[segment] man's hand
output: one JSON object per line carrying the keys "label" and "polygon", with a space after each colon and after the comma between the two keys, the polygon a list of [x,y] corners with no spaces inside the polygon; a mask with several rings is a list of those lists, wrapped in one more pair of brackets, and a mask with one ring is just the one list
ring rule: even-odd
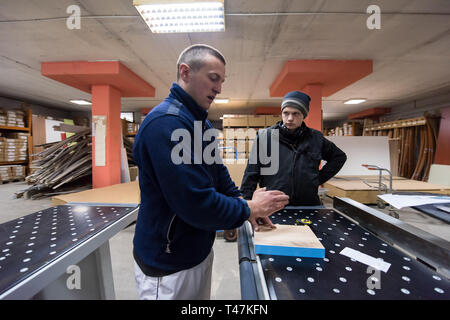
{"label": "man's hand", "polygon": [[259,231],[259,225],[264,224],[271,226],[269,227],[275,228],[275,225],[270,221],[269,216],[273,213],[280,210],[286,206],[289,202],[289,196],[278,190],[274,190],[266,191],[266,188],[262,188],[255,191],[251,200],[247,202],[250,209],[250,216],[248,220],[250,221],[255,231]]}

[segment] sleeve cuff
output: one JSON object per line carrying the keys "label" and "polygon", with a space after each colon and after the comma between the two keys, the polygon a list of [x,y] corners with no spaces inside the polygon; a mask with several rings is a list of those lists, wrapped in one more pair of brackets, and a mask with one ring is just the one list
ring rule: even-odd
{"label": "sleeve cuff", "polygon": [[240,198],[240,199],[244,204],[246,211],[246,220],[248,220],[250,216],[250,209],[248,205],[246,200]]}

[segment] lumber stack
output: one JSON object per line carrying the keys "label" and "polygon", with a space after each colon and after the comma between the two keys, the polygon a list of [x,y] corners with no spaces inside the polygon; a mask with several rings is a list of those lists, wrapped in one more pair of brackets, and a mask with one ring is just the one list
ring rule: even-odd
{"label": "lumber stack", "polygon": [[398,148],[399,159],[398,166],[398,175],[410,179],[422,181],[427,181],[431,165],[433,162],[437,138],[437,122],[435,118],[427,117],[420,117],[418,118],[401,120],[385,123],[372,124],[365,127],[364,131],[365,135],[370,135],[387,136],[393,139],[399,139],[400,142]]}
{"label": "lumber stack", "polygon": [[85,129],[62,141],[40,145],[44,150],[34,155],[36,159],[32,161],[31,166],[33,173],[26,177],[26,181],[32,186],[16,194],[17,197],[22,197],[36,199],[61,194],[73,192],[74,189],[82,188],[87,189],[91,187],[92,173],[92,146],[91,129]]}
{"label": "lumber stack", "polygon": [[133,141],[124,135],[123,136],[123,144],[125,148],[127,155],[128,162],[129,166],[136,166],[136,164],[133,159],[132,148],[133,150]]}
{"label": "lumber stack", "polygon": [[[62,125],[61,130],[76,133],[63,141],[39,145],[36,147],[43,147],[45,150],[33,155],[36,160],[33,160],[30,167],[33,169],[33,173],[26,177],[26,180],[31,186],[25,190],[16,193],[16,197],[22,197],[35,199],[64,194],[80,191],[92,188],[92,142],[91,129],[86,127]],[[133,143],[125,137],[123,137],[124,144],[129,164],[135,164],[132,155],[132,149]]]}

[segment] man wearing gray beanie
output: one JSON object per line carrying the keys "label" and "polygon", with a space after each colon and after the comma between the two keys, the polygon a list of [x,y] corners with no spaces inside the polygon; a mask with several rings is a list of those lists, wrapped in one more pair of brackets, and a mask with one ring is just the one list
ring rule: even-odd
{"label": "man wearing gray beanie", "polygon": [[282,112],[284,108],[288,106],[298,109],[303,114],[303,118],[306,118],[309,112],[309,104],[311,99],[308,95],[302,92],[298,91],[292,91],[285,95],[282,102],[281,108]]}
{"label": "man wearing gray beanie", "polygon": [[[249,159],[257,159],[256,163],[248,162],[241,185],[241,189],[244,199],[251,199],[254,192],[259,184],[261,188],[265,187],[269,190],[279,190],[290,196],[289,205],[298,206],[316,206],[322,204],[318,195],[318,187],[334,176],[342,167],[347,159],[345,153],[333,143],[325,138],[320,131],[307,127],[303,121],[308,115],[311,98],[305,93],[298,91],[292,91],[285,95],[281,104],[282,120],[271,127],[258,131]],[[259,137],[270,137],[276,129],[279,134],[279,148],[278,167],[278,171],[274,174],[267,175],[261,174],[261,169],[270,165],[260,159],[259,148],[271,151],[273,146],[269,145],[271,138],[263,139]],[[328,162],[319,170],[321,160]],[[267,144],[262,147],[261,143]]]}

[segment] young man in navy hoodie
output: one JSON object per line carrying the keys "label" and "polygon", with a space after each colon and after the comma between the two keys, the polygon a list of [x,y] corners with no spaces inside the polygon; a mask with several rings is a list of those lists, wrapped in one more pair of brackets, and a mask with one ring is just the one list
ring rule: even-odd
{"label": "young man in navy hoodie", "polygon": [[209,299],[210,295],[213,254],[212,249],[216,230],[238,228],[248,219],[256,229],[258,220],[273,226],[268,216],[284,207],[289,202],[288,197],[282,191],[259,189],[250,200],[243,200],[223,163],[206,161],[203,157],[209,143],[202,138],[204,133],[213,127],[207,119],[208,110],[216,95],[220,93],[225,77],[225,60],[222,54],[214,48],[206,45],[194,45],[184,49],[177,62],[177,82],[172,85],[169,96],[146,116],[136,137],[133,153],[139,168],[139,181],[141,193],[141,202],[134,239],[135,276],[140,299]]}

